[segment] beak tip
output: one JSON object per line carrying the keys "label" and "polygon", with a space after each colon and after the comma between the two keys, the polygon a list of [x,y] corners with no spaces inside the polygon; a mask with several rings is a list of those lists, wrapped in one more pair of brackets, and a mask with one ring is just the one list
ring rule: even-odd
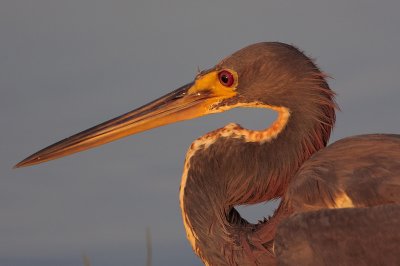
{"label": "beak tip", "polygon": [[14,165],[12,169],[23,168],[21,167],[27,166],[25,164],[25,160],[22,161]]}
{"label": "beak tip", "polygon": [[36,157],[32,158],[32,156],[29,157],[19,162],[13,166],[13,169],[21,168],[33,165],[38,163],[39,162],[34,163],[39,159]]}

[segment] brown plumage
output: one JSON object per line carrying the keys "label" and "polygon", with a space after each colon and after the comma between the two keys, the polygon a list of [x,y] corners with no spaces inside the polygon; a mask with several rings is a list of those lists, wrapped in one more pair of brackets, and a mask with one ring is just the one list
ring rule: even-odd
{"label": "brown plumage", "polygon": [[400,221],[400,204],[386,204],[384,205],[365,208],[358,208],[324,209],[317,211],[299,213],[286,219],[279,225],[276,237],[274,241],[278,265],[287,266],[292,265],[323,266],[352,265],[400,265],[400,255],[399,251],[400,235],[399,225]]}
{"label": "brown plumage", "polygon": [[258,225],[257,229],[248,235],[249,244],[259,247],[252,251],[259,254],[263,244],[273,239],[278,225],[283,219],[294,213],[313,211],[322,209],[339,208],[366,207],[395,203],[400,204],[400,135],[386,134],[371,134],[350,137],[340,140],[317,152],[301,166],[290,183],[279,208],[271,219]]}
{"label": "brown plumage", "polygon": [[[293,46],[280,43],[259,43],[244,48],[223,60],[214,67],[197,75],[196,80],[147,105],[59,142],[25,159],[17,167],[40,163],[103,144],[127,135],[174,122],[240,107],[269,108],[278,112],[278,119],[268,128],[258,131],[245,129],[236,124],[230,124],[207,134],[193,142],[187,153],[180,190],[180,201],[185,229],[193,249],[207,265],[258,265],[274,264],[273,241],[276,228],[280,221],[292,213],[324,208],[367,206],[399,201],[400,157],[400,138],[396,135],[371,135],[355,137],[340,141],[323,150],[329,139],[335,120],[335,108],[334,95],[326,81],[326,77],[309,58]],[[272,218],[259,224],[251,224],[242,218],[234,207],[243,204],[252,204],[278,198],[284,199]]]}

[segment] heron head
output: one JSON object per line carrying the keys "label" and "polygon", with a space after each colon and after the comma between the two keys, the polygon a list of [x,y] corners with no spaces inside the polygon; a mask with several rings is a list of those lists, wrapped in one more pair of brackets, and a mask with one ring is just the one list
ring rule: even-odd
{"label": "heron head", "polygon": [[37,164],[98,146],[126,136],[175,122],[191,119],[209,114],[221,112],[238,107],[283,107],[296,113],[302,105],[304,110],[310,109],[303,104],[305,99],[314,99],[305,102],[318,104],[325,103],[332,106],[332,93],[326,83],[322,74],[309,58],[292,46],[281,43],[257,43],[244,48],[225,58],[214,67],[199,73],[193,81],[169,93],[158,99],[132,111],[74,135],[37,152],[19,163],[14,167],[22,167]]}

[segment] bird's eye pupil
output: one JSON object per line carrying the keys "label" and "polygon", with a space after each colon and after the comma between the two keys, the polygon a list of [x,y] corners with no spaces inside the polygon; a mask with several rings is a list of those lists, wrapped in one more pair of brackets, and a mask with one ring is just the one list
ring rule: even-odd
{"label": "bird's eye pupil", "polygon": [[226,70],[222,70],[224,71],[219,72],[218,76],[220,81],[222,85],[229,87],[233,85],[234,81],[234,76],[228,71]]}

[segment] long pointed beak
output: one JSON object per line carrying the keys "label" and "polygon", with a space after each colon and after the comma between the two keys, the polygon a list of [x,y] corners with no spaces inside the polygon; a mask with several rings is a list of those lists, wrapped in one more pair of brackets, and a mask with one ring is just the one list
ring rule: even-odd
{"label": "long pointed beak", "polygon": [[32,155],[15,165],[15,168],[28,166],[41,163],[52,160],[95,147],[118,139],[133,134],[175,122],[186,120],[201,116],[210,113],[210,107],[213,103],[218,102],[221,97],[211,90],[204,89],[204,90],[193,89],[196,83],[190,83],[169,93],[162,97],[139,108],[115,118],[86,130],[67,138],[47,147]]}

